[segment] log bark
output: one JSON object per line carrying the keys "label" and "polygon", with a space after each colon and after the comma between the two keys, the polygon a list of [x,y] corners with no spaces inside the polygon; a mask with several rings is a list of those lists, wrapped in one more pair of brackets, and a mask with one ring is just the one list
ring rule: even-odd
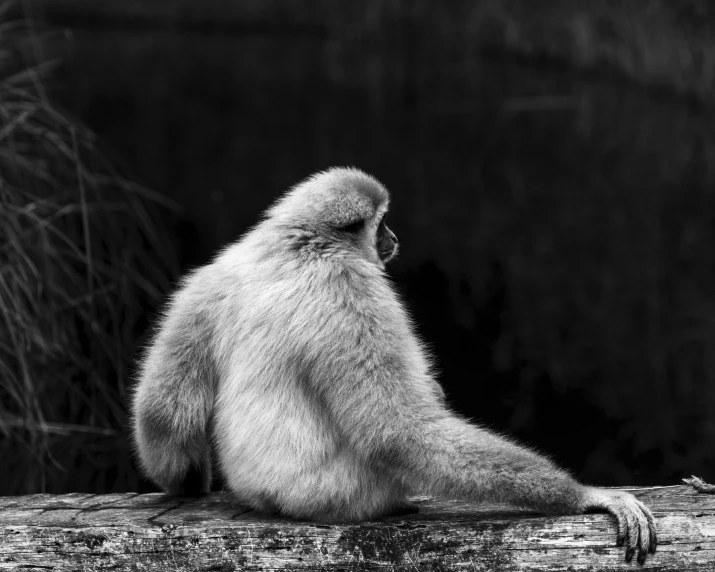
{"label": "log bark", "polygon": [[660,540],[658,550],[642,567],[624,562],[625,549],[616,547],[616,526],[610,514],[595,514],[561,517],[547,517],[507,507],[419,497],[413,499],[420,507],[420,513],[356,524],[330,525],[291,521],[249,510],[234,501],[228,493],[215,493],[199,499],[168,497],[161,494],[83,494],[0,497],[0,570],[46,569],[59,571],[109,569],[162,571],[167,570],[469,570],[498,572],[520,570],[715,570],[715,498],[684,486],[629,489],[652,509],[658,523]]}

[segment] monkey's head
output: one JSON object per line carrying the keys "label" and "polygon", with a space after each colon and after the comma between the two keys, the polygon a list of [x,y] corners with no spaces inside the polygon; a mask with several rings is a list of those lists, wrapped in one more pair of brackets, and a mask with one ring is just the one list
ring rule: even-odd
{"label": "monkey's head", "polygon": [[374,178],[355,168],[333,168],[326,171],[315,174],[286,193],[267,213],[270,220],[277,224],[295,247],[307,252],[325,257],[335,256],[356,255],[376,264],[381,268],[398,253],[398,239],[387,226],[385,220],[389,204],[389,195],[386,189]]}

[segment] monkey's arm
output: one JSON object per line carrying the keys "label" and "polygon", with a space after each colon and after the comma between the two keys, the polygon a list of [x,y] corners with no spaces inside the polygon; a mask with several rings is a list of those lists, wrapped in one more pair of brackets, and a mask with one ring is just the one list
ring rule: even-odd
{"label": "monkey's arm", "polygon": [[585,487],[543,456],[483,428],[467,422],[451,412],[429,390],[428,384],[403,384],[393,379],[375,379],[372,384],[356,383],[352,389],[360,406],[357,410],[347,411],[339,400],[333,403],[345,436],[360,436],[353,445],[357,451],[364,451],[379,462],[384,459],[386,468],[397,471],[395,476],[414,489],[471,500],[504,502],[550,514],[578,514],[590,509],[604,509],[616,516],[618,523],[618,545],[627,544],[626,560],[630,561],[637,551],[639,562],[643,562],[647,554],[655,551],[657,540],[654,520],[649,510],[628,492]]}
{"label": "monkey's arm", "polygon": [[213,405],[217,373],[212,351],[212,323],[205,308],[207,296],[190,282],[175,294],[142,361],[133,404],[134,435],[138,456],[145,474],[163,489],[172,494],[199,494],[210,490],[211,469],[208,427]]}

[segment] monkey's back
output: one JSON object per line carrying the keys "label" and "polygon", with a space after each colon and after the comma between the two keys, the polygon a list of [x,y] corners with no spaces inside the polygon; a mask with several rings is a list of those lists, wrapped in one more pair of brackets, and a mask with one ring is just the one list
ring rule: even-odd
{"label": "monkey's back", "polygon": [[216,308],[214,333],[219,375],[217,397],[214,405],[213,438],[227,483],[238,497],[255,504],[270,504],[270,497],[290,489],[299,475],[335,457],[340,446],[339,439],[324,412],[320,410],[319,400],[306,376],[310,368],[306,348],[311,340],[306,337],[317,324],[308,324],[300,309],[311,292],[305,291],[311,286],[300,279],[301,270],[289,259],[279,261],[272,257],[266,246],[256,245],[250,235],[228,249],[214,262],[214,268],[205,276],[212,276]]}
{"label": "monkey's back", "polygon": [[[220,255],[209,275],[215,280],[216,326],[214,330],[219,368],[219,384],[214,410],[213,438],[228,486],[240,498],[258,507],[286,506],[296,514],[328,514],[332,509],[319,503],[340,504],[340,514],[346,517],[352,505],[368,512],[404,493],[388,476],[377,474],[367,459],[346,442],[323,402],[323,391],[346,392],[357,370],[374,360],[376,350],[388,354],[390,346],[419,350],[405,320],[403,333],[382,331],[380,324],[385,312],[400,306],[389,288],[381,294],[386,307],[364,307],[364,300],[375,300],[375,294],[362,292],[357,298],[352,292],[370,288],[374,276],[347,272],[337,263],[307,259],[271,250],[270,243],[259,245],[251,233]],[[346,401],[354,398],[346,393]]]}

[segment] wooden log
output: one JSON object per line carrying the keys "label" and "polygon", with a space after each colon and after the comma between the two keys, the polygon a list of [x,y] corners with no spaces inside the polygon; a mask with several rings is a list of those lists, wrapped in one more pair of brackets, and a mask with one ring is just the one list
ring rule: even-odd
{"label": "wooden log", "polygon": [[107,569],[164,571],[189,570],[480,570],[496,572],[520,570],[715,570],[715,496],[702,495],[685,486],[630,489],[653,510],[658,524],[660,540],[657,553],[649,557],[644,567],[624,562],[625,549],[616,547],[616,529],[613,518],[605,513],[549,518],[507,507],[416,497],[421,512],[364,523],[331,525],[291,521],[251,511],[235,502],[227,493],[217,493],[198,499],[168,497],[161,494],[83,494],[0,497],[0,570],[46,569],[60,571]]}

